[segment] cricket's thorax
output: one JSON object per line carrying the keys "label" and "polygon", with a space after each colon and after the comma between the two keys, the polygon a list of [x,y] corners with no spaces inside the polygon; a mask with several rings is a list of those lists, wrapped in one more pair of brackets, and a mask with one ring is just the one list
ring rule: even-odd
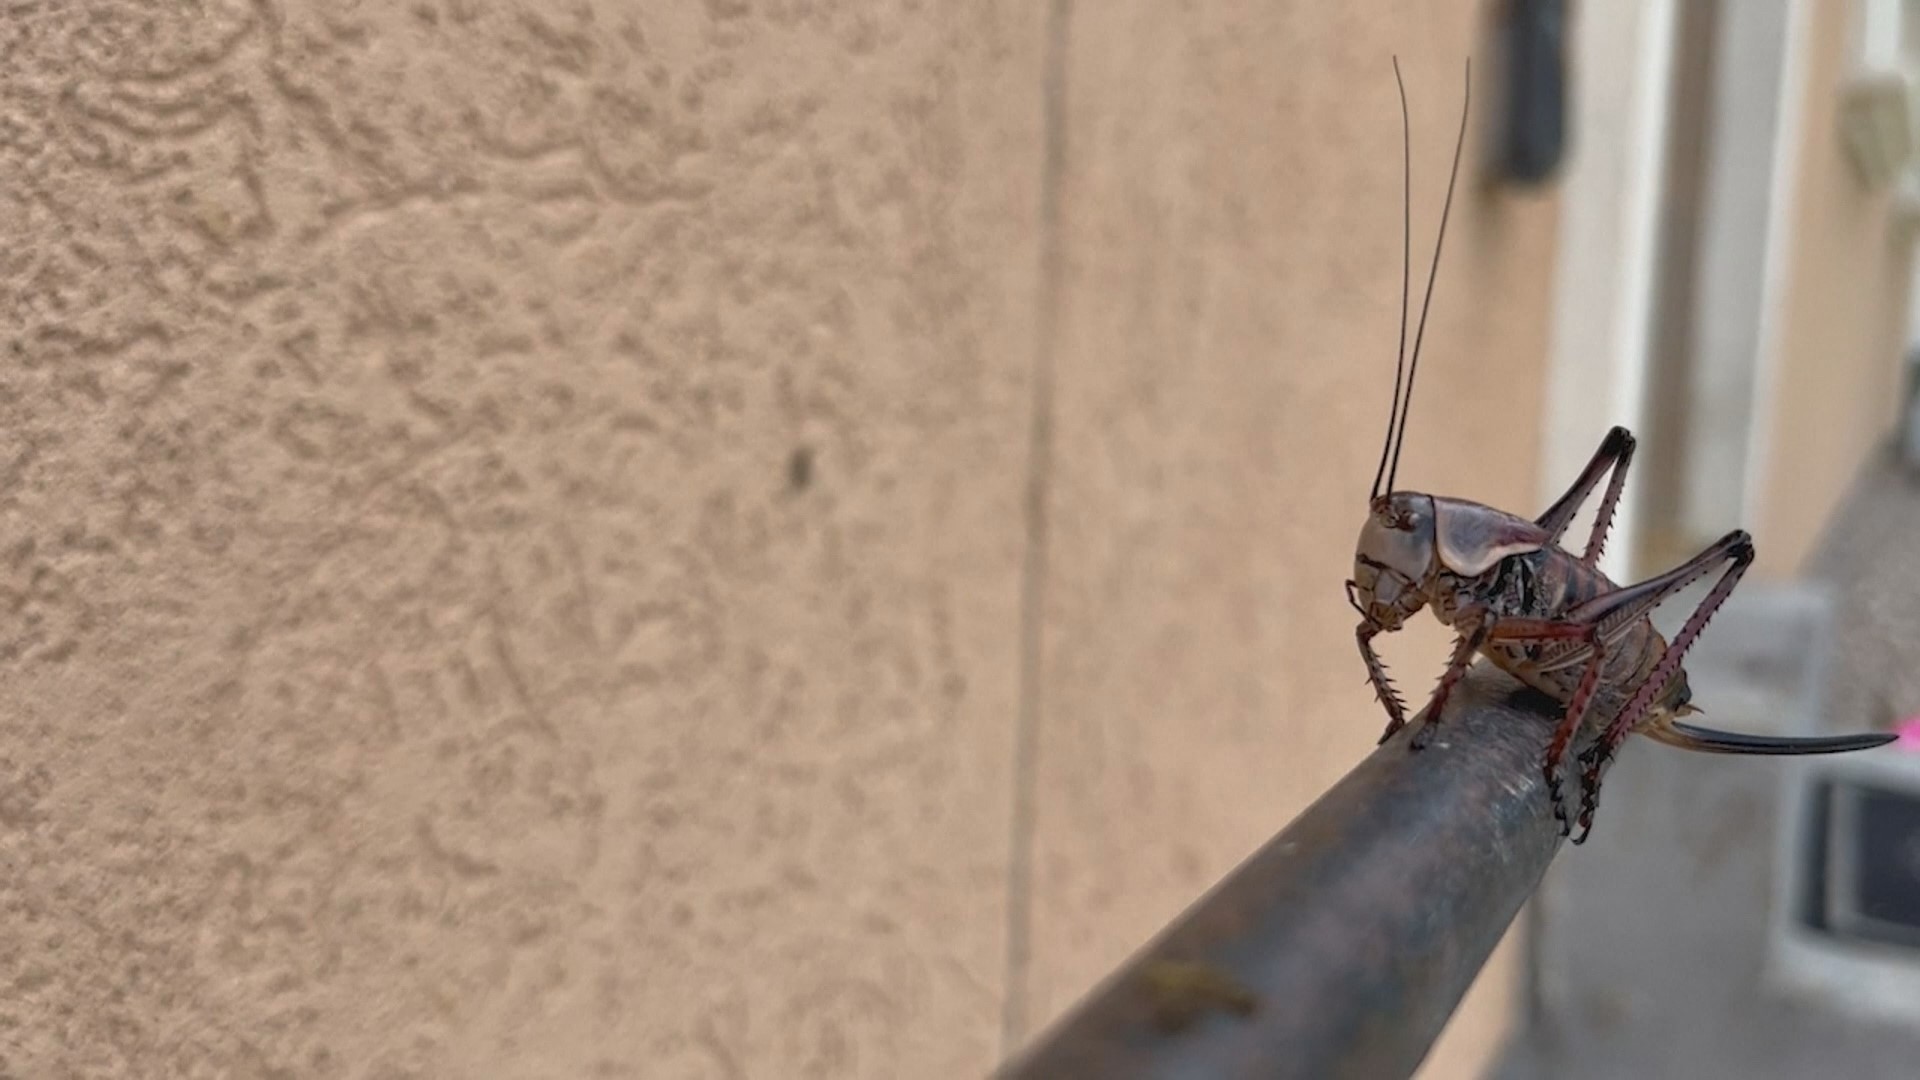
{"label": "cricket's thorax", "polygon": [[[1481,576],[1466,578],[1441,570],[1434,587],[1431,607],[1441,622],[1453,627],[1462,608],[1484,603],[1494,615],[1559,620],[1580,605],[1619,587],[1604,574],[1557,546],[1506,557]],[[1564,703],[1571,701],[1586,667],[1582,643],[1574,641],[1503,641],[1490,643],[1481,650],[1494,664],[1524,683]],[[1620,632],[1612,633],[1590,716],[1596,721],[1610,718],[1657,665],[1668,644],[1649,619],[1642,617]],[[1677,673],[1654,703],[1654,713],[1677,711],[1688,703],[1690,694],[1684,670]]]}

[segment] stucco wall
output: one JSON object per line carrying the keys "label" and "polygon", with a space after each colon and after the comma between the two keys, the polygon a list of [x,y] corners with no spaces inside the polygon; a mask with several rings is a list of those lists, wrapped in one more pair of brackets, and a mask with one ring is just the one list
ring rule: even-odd
{"label": "stucco wall", "polygon": [[[933,1076],[980,1074],[1369,748],[1377,731],[1341,591],[1388,390],[1398,288],[1398,120],[1386,52],[1403,54],[1414,99],[1418,236],[1438,211],[1473,4],[1459,0],[1390,15],[1325,4],[803,3],[102,3],[16,5],[0,21],[0,640],[9,704],[0,786],[0,1073],[27,1076]],[[1404,475],[1408,482],[1516,504],[1532,493],[1552,203],[1466,189],[1456,213]],[[1477,1061],[1504,1011],[1499,970],[1447,1053]],[[1441,657],[1439,632],[1425,626],[1392,651],[1414,687]]]}
{"label": "stucco wall", "polygon": [[1891,222],[1889,195],[1867,189],[1848,160],[1839,129],[1840,99],[1851,68],[1850,36],[1855,5],[1812,3],[1805,17],[1806,77],[1783,317],[1776,376],[1760,418],[1766,455],[1759,485],[1757,574],[1789,576],[1801,568],[1855,480],[1864,460],[1883,445],[1899,413],[1900,359],[1905,347],[1912,237]]}

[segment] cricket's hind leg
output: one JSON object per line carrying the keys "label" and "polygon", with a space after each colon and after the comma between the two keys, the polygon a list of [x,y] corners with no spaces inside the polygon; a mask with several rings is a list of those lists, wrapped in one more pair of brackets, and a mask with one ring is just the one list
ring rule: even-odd
{"label": "cricket's hind leg", "polygon": [[1601,477],[1611,471],[1611,478],[1598,510],[1588,542],[1581,562],[1590,567],[1597,564],[1619,502],[1636,444],[1635,439],[1625,427],[1615,426],[1610,430],[1593,457],[1569,490],[1537,519],[1536,523],[1548,532],[1553,543],[1558,542],[1580,507],[1591,494]]}
{"label": "cricket's hind leg", "polygon": [[[1644,583],[1590,601],[1583,609],[1606,603],[1618,605],[1615,614],[1624,616],[1631,609],[1634,619],[1645,615],[1653,605],[1699,578],[1720,562],[1728,563],[1721,576],[1666,649],[1653,670],[1611,722],[1600,739],[1581,754],[1583,799],[1578,822],[1581,832],[1572,842],[1583,843],[1591,832],[1603,770],[1625,740],[1646,717],[1655,700],[1678,671],[1686,653],[1703,628],[1729,596],[1755,556],[1750,534],[1736,529],[1678,569]],[[1639,593],[1622,603],[1620,596]]]}

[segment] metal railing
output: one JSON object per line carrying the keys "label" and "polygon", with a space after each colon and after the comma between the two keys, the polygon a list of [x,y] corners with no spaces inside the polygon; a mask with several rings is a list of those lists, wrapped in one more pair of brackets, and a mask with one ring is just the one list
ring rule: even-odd
{"label": "metal railing", "polygon": [[1562,841],[1545,793],[1540,760],[1558,710],[1482,664],[1456,692],[1445,723],[1424,751],[1409,753],[1408,740],[1417,722],[1374,752],[1001,1070],[1003,1080],[1170,1077],[1404,1077],[1416,1070],[1495,945],[1540,880]]}

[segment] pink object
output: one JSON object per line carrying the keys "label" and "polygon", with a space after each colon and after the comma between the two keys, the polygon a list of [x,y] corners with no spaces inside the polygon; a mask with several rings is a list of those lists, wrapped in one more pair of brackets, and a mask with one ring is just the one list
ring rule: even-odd
{"label": "pink object", "polygon": [[1894,726],[1898,736],[1897,744],[1908,751],[1920,751],[1920,713],[1900,721]]}

